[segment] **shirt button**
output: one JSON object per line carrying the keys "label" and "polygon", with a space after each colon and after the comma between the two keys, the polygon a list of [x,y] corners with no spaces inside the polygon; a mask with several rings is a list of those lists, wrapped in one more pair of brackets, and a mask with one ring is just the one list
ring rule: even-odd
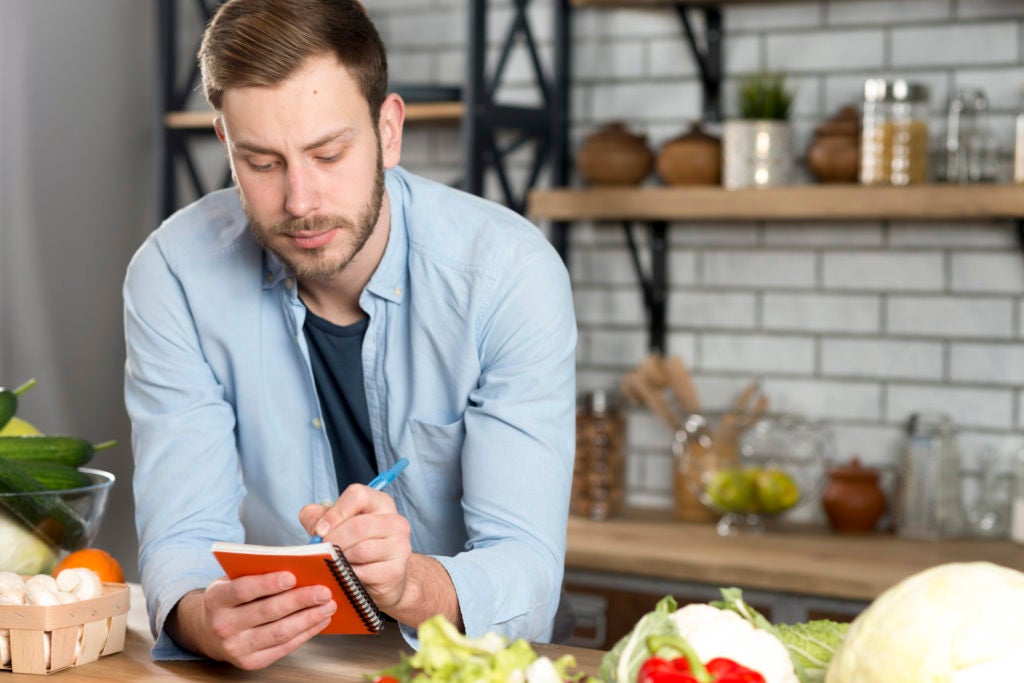
{"label": "shirt button", "polygon": [[312,423],[311,421],[312,426],[316,429],[321,429],[322,427],[322,421],[318,418],[313,418]]}
{"label": "shirt button", "polygon": [[268,282],[271,282],[273,279],[273,274],[271,273],[267,273],[266,278]]}
{"label": "shirt button", "polygon": [[397,287],[394,291],[394,295],[397,297],[401,297],[403,293],[403,289],[401,287]]}
{"label": "shirt button", "polygon": [[293,278],[289,277],[285,279],[284,283],[286,288],[290,290],[293,286],[294,283]]}

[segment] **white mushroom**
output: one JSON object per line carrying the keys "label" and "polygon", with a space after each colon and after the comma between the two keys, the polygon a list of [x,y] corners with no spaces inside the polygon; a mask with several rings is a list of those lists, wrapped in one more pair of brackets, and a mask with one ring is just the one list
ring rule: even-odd
{"label": "white mushroom", "polygon": [[55,578],[47,574],[37,574],[25,580],[26,593],[32,586],[40,586],[56,594],[59,590]]}
{"label": "white mushroom", "polygon": [[63,590],[57,593],[57,597],[61,604],[68,604],[78,602],[79,598],[72,592],[68,592]]}
{"label": "white mushroom", "polygon": [[58,591],[51,590],[40,583],[36,583],[27,586],[26,593],[26,604],[33,605],[44,605],[48,606],[61,604],[58,595]]}
{"label": "white mushroom", "polygon": [[95,572],[87,568],[70,568],[62,571],[57,577],[56,584],[59,590],[71,592],[80,600],[85,600],[100,597],[103,592],[102,582]]}
{"label": "white mushroom", "polygon": [[25,587],[23,579],[17,574],[10,572],[0,572],[0,605],[19,605],[24,604],[24,597]]}

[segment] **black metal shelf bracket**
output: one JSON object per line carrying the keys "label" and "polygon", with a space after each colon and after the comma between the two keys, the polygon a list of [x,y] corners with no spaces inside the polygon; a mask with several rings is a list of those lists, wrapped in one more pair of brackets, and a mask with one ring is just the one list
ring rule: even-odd
{"label": "black metal shelf bracket", "polygon": [[[199,82],[199,68],[195,59],[190,59],[187,71],[180,71],[179,38],[180,19],[178,0],[160,0],[157,15],[157,28],[162,86],[161,93],[161,113],[186,110],[190,96]],[[190,141],[198,136],[207,138],[214,133],[211,128],[172,128],[161,121],[163,140],[160,164],[161,173],[160,186],[161,218],[169,215],[179,207],[179,181],[178,174],[179,162],[183,167],[195,197],[204,195],[208,190],[201,177],[189,146]],[[197,35],[191,55],[195,55],[198,51],[202,28],[210,19],[223,0],[194,0],[193,4],[196,8]],[[225,186],[230,179],[230,170],[225,172]]]}
{"label": "black metal shelf bracket", "polygon": [[649,233],[649,243],[648,247],[650,263],[646,273],[642,264],[632,222],[623,220],[623,226],[631,258],[641,287],[643,303],[647,313],[648,333],[648,351],[657,354],[665,354],[667,350],[668,255],[667,240],[668,225],[666,221],[652,221],[648,223]]}
{"label": "black metal shelf bracket", "polygon": [[[685,3],[676,3],[675,7],[681,21],[687,40],[700,75],[703,93],[703,120],[707,122],[717,122],[722,120],[721,99],[721,83],[723,75],[722,48],[722,20],[720,8],[705,5],[695,6]],[[704,46],[701,46],[691,20],[690,13],[699,10],[704,14]]]}
{"label": "black metal shelf bracket", "polygon": [[[549,73],[544,69],[527,11],[532,0],[512,0],[512,18],[500,46],[494,68],[488,72],[488,0],[472,0],[469,6],[467,74],[464,92],[466,109],[462,125],[463,147],[465,155],[464,189],[473,194],[484,195],[488,171],[494,172],[506,206],[520,213],[525,213],[528,193],[537,182],[545,165],[550,169],[550,182],[557,187],[568,183],[568,136],[570,53],[569,0],[556,0],[553,4],[553,66]],[[533,79],[539,94],[540,104],[532,107],[499,105],[497,98],[512,51],[520,43],[527,51]],[[513,187],[508,165],[510,155],[527,142],[532,142],[532,157],[523,187],[519,190]],[[564,258],[566,251],[564,227],[555,226],[555,245]],[[498,133],[512,133],[512,142],[503,144]]]}

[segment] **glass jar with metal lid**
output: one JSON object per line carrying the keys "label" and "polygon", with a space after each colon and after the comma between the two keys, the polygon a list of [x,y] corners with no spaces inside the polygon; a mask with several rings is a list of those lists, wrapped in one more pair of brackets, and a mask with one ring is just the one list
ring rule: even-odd
{"label": "glass jar with metal lid", "polygon": [[862,122],[860,181],[867,185],[904,185],[927,182],[929,145],[927,120],[929,91],[926,85],[900,80],[879,79],[869,79],[865,82]]}

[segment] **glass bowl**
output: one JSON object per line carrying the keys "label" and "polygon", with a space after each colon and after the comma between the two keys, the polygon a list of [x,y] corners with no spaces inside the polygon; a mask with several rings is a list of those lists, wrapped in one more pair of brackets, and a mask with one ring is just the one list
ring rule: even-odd
{"label": "glass bowl", "polygon": [[91,485],[73,489],[27,493],[0,492],[0,571],[8,571],[26,575],[49,573],[64,556],[71,552],[91,545],[98,531],[106,509],[109,492],[115,480],[111,473],[93,469],[79,468],[92,481]]}
{"label": "glass bowl", "polygon": [[793,416],[762,419],[742,434],[727,434],[710,427],[703,416],[692,415],[676,434],[673,450],[680,481],[685,483],[700,501],[719,516],[716,528],[720,535],[733,535],[742,531],[761,532],[775,520],[816,499],[824,480],[832,449],[832,432],[821,423]]}

